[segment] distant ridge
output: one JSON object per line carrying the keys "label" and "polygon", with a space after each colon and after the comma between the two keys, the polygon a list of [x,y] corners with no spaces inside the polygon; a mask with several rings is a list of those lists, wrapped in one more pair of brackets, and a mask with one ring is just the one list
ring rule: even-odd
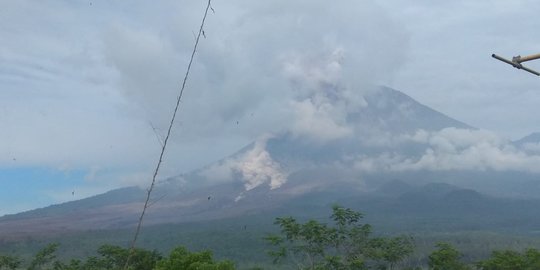
{"label": "distant ridge", "polygon": [[540,132],[534,132],[520,139],[513,142],[514,144],[519,146],[523,145],[527,143],[540,143]]}

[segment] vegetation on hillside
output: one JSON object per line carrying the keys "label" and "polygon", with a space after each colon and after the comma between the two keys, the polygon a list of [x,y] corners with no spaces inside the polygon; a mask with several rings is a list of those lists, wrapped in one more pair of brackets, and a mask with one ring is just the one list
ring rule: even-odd
{"label": "vegetation on hillside", "polygon": [[331,217],[334,224],[332,226],[313,220],[302,223],[297,222],[295,218],[291,217],[277,218],[275,223],[281,227],[281,235],[271,235],[266,238],[276,249],[268,253],[274,258],[274,262],[279,262],[286,258],[289,263],[293,263],[300,269],[394,269],[408,256],[413,252],[414,245],[411,238],[405,236],[389,238],[371,236],[372,231],[370,225],[361,223],[362,214],[347,208],[334,205]]}
{"label": "vegetation on hillside", "polygon": [[[333,269],[337,270],[370,269],[422,269],[445,270],[473,270],[540,269],[540,253],[537,249],[529,248],[522,252],[511,250],[495,250],[485,259],[473,262],[464,259],[464,255],[451,244],[444,242],[438,243],[425,260],[414,260],[415,252],[418,251],[411,236],[386,237],[373,235],[371,225],[362,223],[362,214],[350,209],[334,205],[329,224],[315,220],[299,221],[293,217],[277,217],[275,223],[279,228],[278,232],[266,236],[265,240],[269,245],[268,253],[275,264],[273,268],[268,265],[246,267],[227,259],[215,259],[211,251],[205,250],[195,252],[183,247],[175,247],[167,256],[156,250],[136,249],[128,269],[133,270],[166,270],[173,269],[206,270],[258,269]],[[99,247],[94,255],[66,259],[57,257],[59,245],[53,242],[36,252],[29,258],[24,258],[11,254],[0,254],[0,270],[8,269],[49,270],[96,270],[123,269],[129,253],[128,249],[119,246],[107,244]]]}

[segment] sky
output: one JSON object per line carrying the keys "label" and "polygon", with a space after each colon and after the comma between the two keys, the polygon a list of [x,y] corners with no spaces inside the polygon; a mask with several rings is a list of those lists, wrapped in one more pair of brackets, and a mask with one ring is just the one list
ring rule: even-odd
{"label": "sky", "polygon": [[[497,1],[366,1],[278,0],[272,1],[212,0],[212,11],[206,20],[205,35],[199,46],[161,173],[162,178],[199,168],[226,157],[265,134],[283,130],[321,140],[346,135],[350,130],[334,120],[343,116],[341,111],[325,107],[325,100],[312,91],[314,85],[340,83],[346,91],[341,94],[351,101],[346,107],[362,103],[357,94],[370,85],[385,85],[401,91],[422,103],[460,121],[510,140],[518,139],[540,129],[535,115],[540,114],[539,78],[491,58],[492,53],[507,57],[540,53],[540,39],[533,29],[540,28],[540,6],[533,0]],[[151,176],[190,55],[206,4],[204,0],[160,1],[53,1],[0,1],[0,215],[17,212],[94,195],[117,187],[148,184]],[[525,64],[540,71],[540,61]]]}

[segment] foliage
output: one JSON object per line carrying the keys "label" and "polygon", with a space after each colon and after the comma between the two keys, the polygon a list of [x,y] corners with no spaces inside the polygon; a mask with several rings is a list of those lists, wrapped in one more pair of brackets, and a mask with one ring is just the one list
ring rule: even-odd
{"label": "foliage", "polygon": [[230,261],[215,262],[212,257],[212,253],[210,251],[194,252],[189,252],[186,248],[182,247],[178,247],[171,252],[169,257],[162,260],[157,263],[156,270],[173,270],[177,269],[194,270],[235,270],[234,264]]}
{"label": "foliage", "polygon": [[34,257],[30,263],[28,270],[32,270],[43,269],[48,265],[51,265],[56,258],[56,254],[55,254],[59,246],[59,244],[55,243],[51,243],[39,251]]}
{"label": "foliage", "polygon": [[[147,270],[151,269],[166,270],[180,269],[191,270],[235,270],[234,264],[230,261],[214,262],[211,251],[191,252],[183,247],[177,247],[171,253],[169,257],[164,258],[156,251],[150,251],[142,249],[135,249],[134,253],[130,261],[129,270]],[[112,270],[123,269],[130,250],[118,246],[108,245],[101,246],[97,251],[98,257],[93,256],[89,257],[84,261],[73,259],[66,263],[55,260],[58,244],[50,244],[37,253],[34,258],[30,263],[29,270],[40,269],[67,270]],[[16,269],[22,262],[13,257],[0,256],[0,270],[4,267],[7,269]]]}
{"label": "foliage", "polygon": [[518,252],[509,250],[503,251],[494,251],[491,257],[486,260],[479,262],[477,265],[478,268],[484,270],[505,270],[518,269],[529,270],[540,269],[540,252],[535,249],[528,249],[522,255]]}
{"label": "foliage", "polygon": [[380,268],[384,268],[393,269],[402,261],[406,259],[409,255],[413,253],[414,249],[414,243],[411,237],[403,236],[398,237],[390,238],[383,238],[381,237],[373,239],[370,242],[369,257],[377,261]]}
{"label": "foliage", "polygon": [[298,222],[292,217],[285,217],[277,218],[275,222],[281,229],[281,235],[271,235],[265,238],[268,243],[274,246],[274,250],[269,251],[269,255],[274,258],[274,263],[282,262],[286,259],[296,264],[299,269],[337,269],[341,270],[354,269],[369,269],[374,267],[378,269],[392,269],[413,252],[413,243],[411,238],[407,237],[385,238],[371,238],[371,226],[367,224],[361,224],[362,214],[347,208],[335,205],[331,216],[334,226],[329,226],[314,220],[310,220],[303,224]]}
{"label": "foliage", "polygon": [[[526,236],[504,235],[486,232],[450,233],[443,234],[425,232],[415,237],[416,246],[410,237],[374,237],[369,224],[362,224],[363,214],[336,205],[327,224],[313,220],[301,222],[292,217],[282,217],[275,220],[279,227],[272,230],[270,219],[256,219],[257,223],[250,217],[240,221],[219,222],[219,226],[233,229],[217,230],[214,223],[186,225],[170,225],[149,228],[150,233],[141,238],[146,245],[163,251],[172,250],[168,256],[162,256],[155,250],[136,249],[129,269],[183,269],[206,270],[255,269],[327,269],[345,270],[354,269],[410,269],[403,266],[412,266],[424,270],[427,262],[430,269],[469,270],[540,269],[540,251],[533,249],[517,252],[526,248],[540,246],[537,238]],[[55,238],[48,239],[62,240],[61,251],[58,244],[50,244],[36,252],[38,245],[44,245],[42,240],[30,239],[12,246],[2,243],[0,254],[0,270],[24,269],[71,270],[90,270],[123,269],[129,250],[116,245],[102,245],[104,237],[114,244],[122,244],[128,234],[121,231],[97,231],[89,233],[76,233],[71,241]],[[274,247],[269,253],[276,263],[283,262],[278,266],[272,266],[268,256],[264,257],[262,241],[263,231],[275,231],[280,233],[268,236],[265,240]],[[236,261],[217,261],[213,254],[218,258],[227,258]],[[436,244],[437,249],[432,252],[433,244],[439,241],[448,242]],[[174,247],[181,242],[189,248]],[[190,252],[209,248],[213,251]],[[302,213],[306,216],[313,217],[308,213]],[[91,250],[95,255],[89,257]],[[469,266],[476,261],[475,267]]]}
{"label": "foliage", "polygon": [[19,258],[11,256],[8,256],[0,255],[0,270],[4,270],[5,269],[10,270],[17,269],[20,265],[22,262]]}
{"label": "foliage", "polygon": [[[55,270],[94,270],[117,269],[123,269],[126,261],[129,254],[130,250],[118,246],[108,245],[103,245],[98,250],[99,257],[90,257],[84,262],[77,260],[71,260],[68,265],[60,262],[55,262]],[[130,261],[129,270],[142,270],[153,269],[156,264],[163,257],[156,251],[151,251],[140,249],[135,249]]]}
{"label": "foliage", "polygon": [[438,249],[429,255],[428,260],[429,269],[438,270],[446,270],[450,269],[455,270],[464,270],[471,269],[467,265],[459,261],[460,257],[462,256],[458,250],[457,250],[451,245],[447,243],[442,242],[437,244]]}
{"label": "foliage", "polygon": [[[166,255],[180,244],[189,250],[196,251],[205,249],[212,250],[214,257],[218,259],[226,258],[235,262],[239,269],[248,269],[257,266],[267,269],[280,269],[293,264],[272,265],[272,258],[267,255],[268,245],[263,239],[268,233],[279,234],[279,226],[273,225],[274,217],[286,216],[277,211],[237,218],[221,220],[217,222],[202,222],[148,226],[140,239],[140,246],[150,250],[157,249],[161,254]],[[523,251],[530,247],[540,249],[540,234],[518,234],[513,232],[468,230],[456,231],[429,219],[421,219],[425,223],[441,229],[433,231],[424,230],[425,227],[417,226],[411,229],[403,218],[392,213],[370,211],[368,216],[366,211],[363,223],[372,224],[374,231],[392,235],[406,232],[414,235],[415,251],[406,261],[406,265],[423,266],[427,269],[427,258],[438,242],[449,242],[464,255],[460,261],[470,264],[489,258],[494,250],[509,250]],[[85,262],[90,255],[98,256],[95,252],[105,243],[113,245],[124,246],[133,233],[132,229],[117,229],[113,230],[101,230],[83,231],[54,235],[33,236],[12,241],[0,241],[0,255],[18,256],[23,262],[19,269],[26,269],[30,260],[38,250],[50,242],[60,243],[56,258],[69,265],[71,259],[76,258]],[[330,208],[326,207],[326,214],[314,207],[310,207],[302,213],[295,209],[289,210],[299,214],[294,216],[297,220],[303,222],[308,219],[313,219],[333,225],[332,220],[328,219]],[[462,225],[461,221],[445,218],[442,222]],[[382,220],[376,215],[385,216]],[[365,219],[370,217],[370,223]],[[247,224],[247,230],[242,229]]]}

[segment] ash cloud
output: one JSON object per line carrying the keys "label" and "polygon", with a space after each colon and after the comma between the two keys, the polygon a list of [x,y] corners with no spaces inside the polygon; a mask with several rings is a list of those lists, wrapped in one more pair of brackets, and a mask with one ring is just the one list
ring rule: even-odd
{"label": "ash cloud", "polygon": [[268,137],[264,137],[258,140],[257,140],[252,150],[249,151],[232,167],[233,171],[238,172],[242,177],[245,182],[245,189],[248,191],[266,182],[271,189],[278,188],[287,181],[287,173],[284,172],[281,166],[278,162],[274,161],[266,149],[266,143],[269,138]]}
{"label": "ash cloud", "polygon": [[[290,132],[295,136],[300,137],[304,137],[318,141],[324,141],[337,139],[352,135],[353,131],[346,121],[350,106],[349,101],[359,99],[347,99],[346,96],[351,92],[342,85],[343,53],[343,49],[337,49],[329,55],[310,56],[298,57],[300,56],[290,57],[284,64],[283,71],[291,83],[295,94],[295,99],[289,102],[292,111],[293,119],[290,128]],[[360,105],[361,107],[362,103],[353,105]],[[360,94],[360,100],[363,100]]]}
{"label": "ash cloud", "polygon": [[[281,1],[269,3],[233,1],[213,3],[217,14],[211,14],[205,28],[207,38],[202,40],[188,84],[180,115],[182,142],[196,143],[201,136],[210,137],[225,145],[225,136],[234,140],[248,142],[267,132],[288,132],[320,143],[352,135],[352,129],[348,126],[346,115],[363,104],[362,93],[375,84],[389,80],[405,60],[407,39],[404,29],[375,4],[366,2],[342,1],[330,4],[325,1]],[[115,25],[105,36],[105,50],[110,63],[118,71],[119,85],[126,97],[141,114],[156,125],[165,127],[193,39],[192,35],[183,28],[173,32],[156,33],[145,30],[136,30],[128,24]]]}
{"label": "ash cloud", "polygon": [[264,184],[268,185],[272,189],[278,188],[286,182],[288,174],[277,161],[274,160],[266,149],[266,142],[271,138],[270,134],[260,137],[254,144],[252,148],[236,157],[231,157],[200,172],[199,174],[213,181],[231,181],[238,177],[244,184],[245,190],[248,191]]}
{"label": "ash cloud", "polygon": [[[373,85],[389,80],[405,60],[408,37],[403,28],[374,3],[345,1],[329,4],[325,1],[283,1],[266,3],[235,0],[224,2],[212,2],[216,13],[209,16],[205,26],[206,39],[201,40],[179,112],[163,172],[165,177],[199,168],[222,159],[267,133],[276,134],[290,133],[296,137],[318,144],[353,136],[354,130],[347,121],[347,114],[364,105],[363,93]],[[152,21],[145,25],[128,20],[114,22],[103,33],[103,49],[109,65],[116,71],[117,87],[127,102],[123,109],[136,120],[155,127],[159,137],[164,135],[194,41],[191,29],[197,29],[196,5],[186,9],[170,1],[171,10],[160,10],[164,21]]]}

